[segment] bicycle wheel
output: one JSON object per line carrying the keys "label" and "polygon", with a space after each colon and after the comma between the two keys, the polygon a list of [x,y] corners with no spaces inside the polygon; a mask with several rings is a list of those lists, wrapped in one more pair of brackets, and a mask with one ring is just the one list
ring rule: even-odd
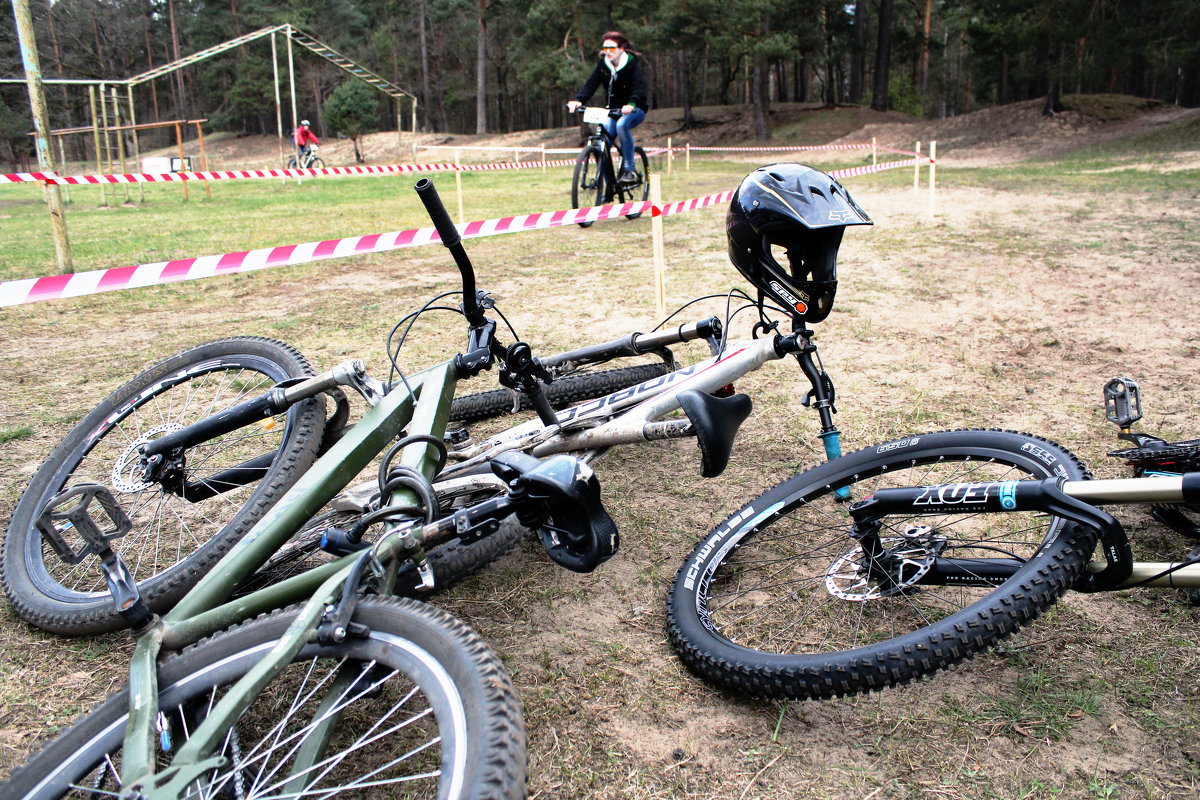
{"label": "bicycle wheel", "polygon": [[[649,179],[650,173],[648,157],[643,149],[638,145],[635,149],[635,160],[639,169],[639,183],[623,188],[620,193],[622,202],[645,202],[649,197]],[[627,219],[633,220],[641,216],[643,212],[625,215]]]}
{"label": "bicycle wheel", "polygon": [[297,160],[294,156],[288,159],[286,166],[287,169],[296,169],[298,165]]}
{"label": "bicycle wheel", "polygon": [[[611,393],[666,374],[670,370],[665,363],[657,362],[588,373],[568,375],[556,380],[545,387],[546,396],[554,408],[561,408]],[[450,415],[450,421],[471,422],[514,412],[514,393],[507,389],[497,389],[491,391],[464,395],[453,400]],[[516,410],[531,409],[531,404],[525,392],[516,392]]]}
{"label": "bicycle wheel", "polygon": [[[1087,472],[1072,454],[1043,438],[1003,431],[954,431],[915,436],[858,451],[794,476],[746,505],[707,536],[686,559],[675,578],[668,600],[668,632],[682,659],[698,675],[722,687],[759,697],[822,698],[875,690],[933,672],[983,650],[1037,616],[1075,583],[1094,544],[1095,532],[1044,514],[930,515],[887,518],[881,536],[889,554],[898,557],[889,581],[868,573],[863,552],[851,534],[848,501],[862,499],[881,488],[999,480],[1039,479],[1057,475],[1080,480]],[[981,571],[998,559],[1018,560],[1018,570],[995,585],[935,585],[920,581],[938,557],[979,565]],[[845,500],[837,490],[850,490]]]}
{"label": "bicycle wheel", "polygon": [[[359,797],[517,798],[525,796],[526,740],[520,705],[501,663],[476,634],[452,616],[434,607],[399,598],[361,598],[353,618],[371,633],[335,646],[309,645],[258,695],[215,753],[228,760],[188,785],[188,797],[268,798],[348,796]],[[158,682],[163,739],[156,754],[162,768],[229,685],[262,660],[297,614],[283,611],[227,631],[182,652],[160,666]],[[129,704],[127,691],[113,697],[77,723],[16,773],[0,795],[36,799],[115,796],[121,788],[117,774]],[[320,737],[312,736],[316,715],[337,720],[318,754],[305,753]]]}
{"label": "bicycle wheel", "polygon": [[[601,205],[604,201],[605,180],[602,169],[604,154],[600,148],[588,146],[578,156],[574,170],[571,196],[573,208]],[[591,226],[595,221],[587,221],[577,223],[584,228]]]}
{"label": "bicycle wheel", "polygon": [[309,161],[308,168],[313,169],[324,169],[326,166],[325,162],[319,157],[314,157]]}
{"label": "bicycle wheel", "polygon": [[47,502],[63,489],[84,483],[100,483],[110,490],[133,522],[133,529],[113,545],[138,582],[142,597],[154,611],[165,611],[259,520],[315,459],[324,428],[324,397],[308,399],[279,415],[190,448],[169,481],[146,483],[137,473],[137,446],[263,393],[281,380],[314,374],[308,362],[295,348],[263,338],[230,338],[194,347],[150,368],[111,394],[68,433],[38,470],[16,506],[4,540],[0,581],[18,613],[33,625],[58,633],[89,634],[121,628],[96,557],[71,566],[59,560],[34,525]]}

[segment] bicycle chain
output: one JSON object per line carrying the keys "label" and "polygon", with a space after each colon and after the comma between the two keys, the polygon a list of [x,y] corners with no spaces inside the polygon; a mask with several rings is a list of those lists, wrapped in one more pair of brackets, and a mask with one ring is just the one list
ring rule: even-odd
{"label": "bicycle chain", "polygon": [[1165,443],[1151,447],[1133,448],[1108,452],[1109,457],[1119,458],[1138,465],[1147,465],[1184,462],[1191,469],[1200,468],[1200,438],[1172,443]]}

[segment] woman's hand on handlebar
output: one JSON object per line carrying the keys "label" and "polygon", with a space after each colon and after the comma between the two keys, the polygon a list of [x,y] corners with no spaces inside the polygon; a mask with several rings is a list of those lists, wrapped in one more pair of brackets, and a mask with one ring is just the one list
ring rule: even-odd
{"label": "woman's hand on handlebar", "polygon": [[574,113],[580,109],[583,104],[577,100],[571,100],[567,102],[567,108],[569,113]]}

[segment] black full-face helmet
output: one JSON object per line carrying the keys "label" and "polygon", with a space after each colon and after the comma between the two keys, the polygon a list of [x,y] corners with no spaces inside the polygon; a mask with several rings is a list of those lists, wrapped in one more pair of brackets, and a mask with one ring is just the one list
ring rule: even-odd
{"label": "black full-face helmet", "polygon": [[[787,308],[796,322],[814,323],[825,319],[831,311],[837,285],[836,259],[845,226],[874,224],[839,182],[822,172],[799,163],[778,163],[756,169],[743,180],[734,194],[727,216],[728,252],[733,265],[765,296]],[[784,256],[787,262],[787,269],[780,262]]]}

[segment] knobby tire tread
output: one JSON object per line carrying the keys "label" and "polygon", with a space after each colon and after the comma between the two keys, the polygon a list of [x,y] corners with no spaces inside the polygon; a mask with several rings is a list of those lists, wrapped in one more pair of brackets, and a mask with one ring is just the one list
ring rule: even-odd
{"label": "knobby tire tread", "polygon": [[[635,157],[640,163],[642,170],[642,181],[641,185],[634,187],[634,191],[640,193],[640,197],[635,196],[629,198],[629,202],[645,202],[649,197],[649,181],[650,173],[649,160],[644,150],[641,146],[635,146]],[[643,212],[637,212],[635,213],[626,215],[626,219],[633,220],[639,218]]]}
{"label": "knobby tire tread", "polygon": [[[669,368],[665,363],[655,362],[596,372],[565,376],[554,381],[545,387],[546,396],[553,407],[560,408],[602,396],[667,374]],[[464,395],[453,400],[450,415],[450,421],[468,422],[494,417],[513,412],[514,392],[505,388],[484,392]],[[532,408],[527,395],[518,391],[519,410]]]}
{"label": "knobby tire tread", "polygon": [[[521,704],[510,678],[499,659],[473,630],[442,609],[405,598],[373,597],[360,599],[353,620],[404,639],[410,639],[414,622],[424,629],[418,637],[440,639],[435,644],[456,654],[469,674],[457,676],[456,688],[463,696],[470,720],[468,726],[468,768],[473,770],[463,796],[472,800],[514,800],[525,797],[528,768],[525,725]],[[28,794],[47,773],[80,754],[85,744],[129,712],[128,687],[102,702],[36,754],[0,787],[0,796],[36,800],[54,800],[60,793]],[[256,642],[276,641],[289,624],[299,606],[264,614],[188,646],[184,650],[160,660],[159,671],[165,688],[232,652],[245,652]],[[119,748],[125,727],[121,725],[113,743]]]}
{"label": "knobby tire tread", "polygon": [[[601,166],[604,152],[599,148],[592,146],[588,146],[579,154],[574,168],[572,188],[572,208],[576,209],[602,203],[605,182]],[[595,189],[587,189],[581,185],[584,177],[594,171],[596,184]],[[579,226],[585,228],[593,225],[594,221],[578,222]]]}
{"label": "knobby tire tread", "polygon": [[[975,603],[932,624],[896,638],[850,650],[792,656],[764,653],[734,644],[707,628],[696,616],[696,591],[686,588],[684,576],[690,565],[700,565],[704,548],[715,549],[728,525],[742,513],[738,510],[706,536],[686,558],[668,593],[668,635],[685,665],[706,681],[740,694],[763,698],[822,699],[869,692],[909,682],[960,662],[996,644],[1036,618],[1077,583],[1095,546],[1095,531],[1072,523],[1064,524],[1053,542],[1042,544],[1036,570],[1023,569]],[[874,474],[871,468],[888,462],[905,463],[897,454],[885,455],[881,451],[887,444],[860,450],[787,479],[744,506],[760,508],[785,492],[787,497],[819,496],[844,469],[854,469],[856,474]],[[966,431],[923,434],[924,448],[979,453],[986,445],[967,441],[979,434],[990,438],[985,447],[1016,453],[1025,442],[1037,442],[1057,455],[1073,480],[1091,477],[1086,468],[1073,454],[1045,438],[1008,431]]]}

